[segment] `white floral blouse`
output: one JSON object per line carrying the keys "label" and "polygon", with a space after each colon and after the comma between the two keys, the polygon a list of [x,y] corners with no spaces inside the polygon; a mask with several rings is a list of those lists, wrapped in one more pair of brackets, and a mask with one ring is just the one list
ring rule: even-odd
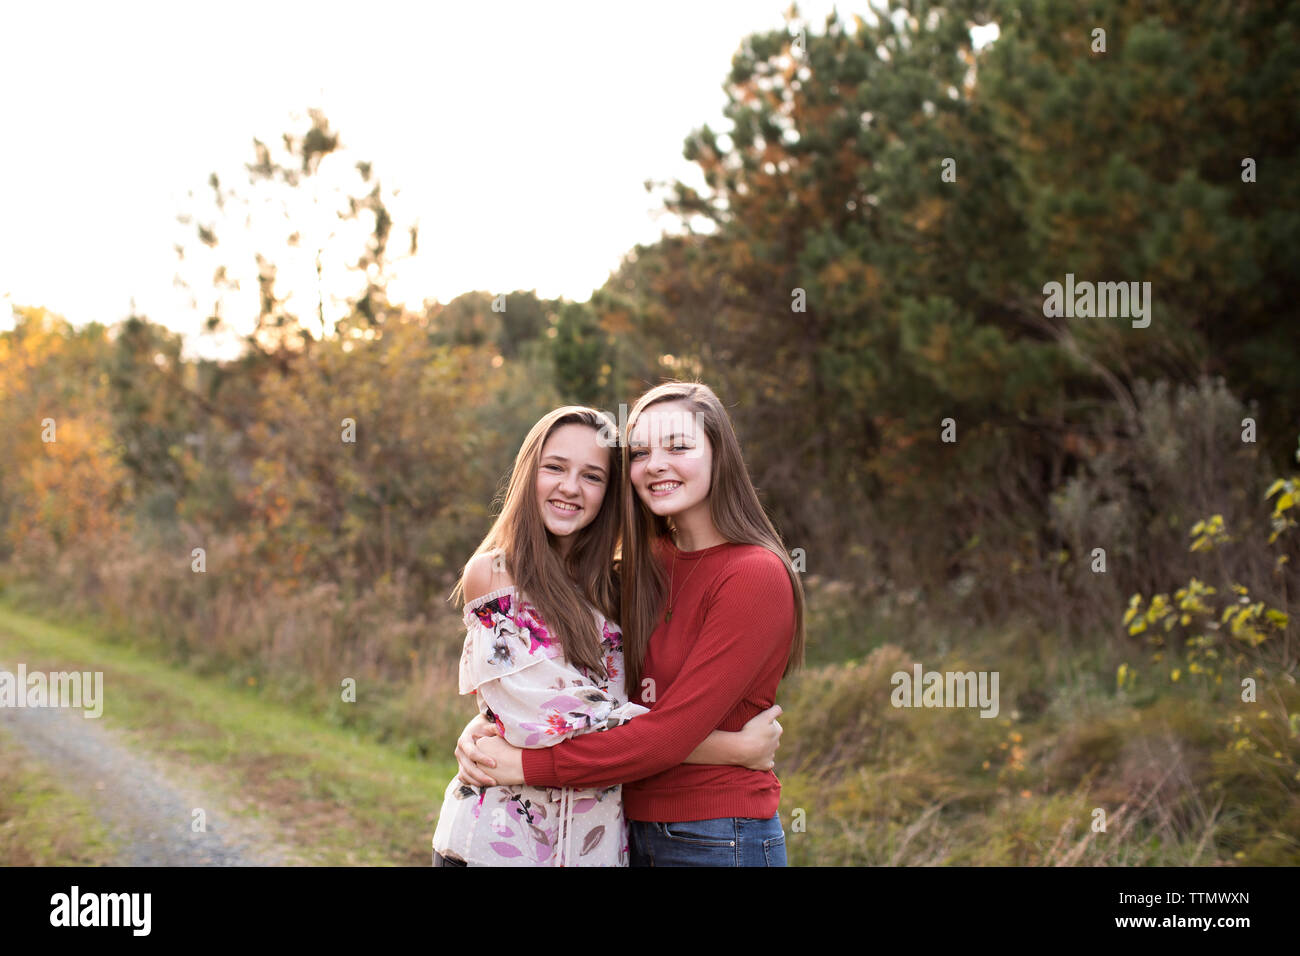
{"label": "white floral blouse", "polygon": [[[649,710],[625,698],[621,630],[592,607],[601,630],[606,676],[589,676],[584,669],[568,663],[537,609],[513,585],[486,593],[465,606],[464,617],[467,630],[459,671],[459,693],[476,694],[480,712],[496,723],[499,733],[515,747],[530,748],[550,746],[575,735],[618,725]],[[622,811],[621,786],[593,789],[510,786],[476,787],[453,778],[447,789],[433,839],[433,848],[444,856],[475,865],[512,866],[627,866],[627,824]]]}

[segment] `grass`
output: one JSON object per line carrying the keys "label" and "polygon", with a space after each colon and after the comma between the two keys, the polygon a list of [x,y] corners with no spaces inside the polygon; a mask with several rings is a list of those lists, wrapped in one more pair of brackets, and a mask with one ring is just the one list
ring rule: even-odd
{"label": "grass", "polygon": [[[1285,676],[1260,675],[1258,702],[1240,701],[1231,683],[1170,684],[1166,665],[1148,670],[1132,689],[1116,687],[1113,664],[1095,649],[1071,651],[1025,625],[997,629],[967,628],[960,646],[941,633],[914,639],[914,647],[881,644],[862,660],[812,667],[783,686],[782,811],[791,865],[1295,865],[1300,862],[1300,739],[1297,734],[1300,692]],[[890,705],[891,675],[919,660],[927,670],[995,669],[1001,671],[1001,713],[993,719],[967,708],[899,709]]]}
{"label": "grass", "polygon": [[89,805],[63,789],[4,729],[0,727],[0,864],[8,866],[44,866],[63,865],[96,866],[111,864],[117,851],[108,833]]}
{"label": "grass", "polygon": [[[920,607],[883,617],[821,588],[810,589],[809,667],[780,686],[785,732],[777,763],[791,865],[1296,865],[1300,858],[1300,690],[1284,674],[1257,673],[1258,702],[1241,701],[1232,680],[1169,682],[1170,659],[1159,667],[1144,665],[1144,650],[1101,635],[1091,643],[1072,645],[1027,622],[977,627],[934,620]],[[138,745],[181,762],[210,786],[242,797],[312,863],[427,863],[435,813],[454,770],[449,735],[457,703],[441,684],[420,694],[361,680],[356,704],[342,703],[338,690],[270,662],[219,667],[192,654],[184,664],[167,662],[166,634],[105,633],[91,618],[63,618],[59,625],[20,610],[0,598],[0,657],[50,669],[59,664],[105,671],[105,720],[133,735]],[[998,670],[1001,711],[985,719],[974,708],[894,708],[890,675],[916,662],[928,670]],[[1115,668],[1122,662],[1135,677],[1118,687]],[[430,763],[421,753],[447,756]]]}
{"label": "grass", "polygon": [[[26,663],[29,670],[68,668],[104,671],[104,723],[121,730],[135,746],[173,761],[209,789],[238,801],[280,831],[284,843],[301,851],[306,862],[322,865],[428,865],[432,832],[444,790],[455,771],[452,760],[424,761],[263,697],[256,685],[233,685],[229,680],[197,675],[148,657],[130,646],[105,642],[87,628],[49,623],[0,601],[0,657]],[[22,807],[30,816],[33,796],[58,786],[29,769],[0,776],[0,806]],[[37,826],[25,840],[27,854],[47,862],[78,862],[49,843],[48,852],[38,850],[53,837]],[[55,793],[48,800],[68,799]]]}

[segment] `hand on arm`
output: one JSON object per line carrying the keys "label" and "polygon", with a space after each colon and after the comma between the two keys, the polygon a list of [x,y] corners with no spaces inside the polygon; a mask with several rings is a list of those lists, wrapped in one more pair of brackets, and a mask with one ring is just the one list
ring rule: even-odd
{"label": "hand on arm", "polygon": [[496,766],[496,762],[478,748],[477,742],[481,737],[498,735],[498,731],[494,723],[488,720],[483,714],[479,714],[467,724],[457,743],[455,754],[460,770],[458,777],[466,784],[480,786],[493,786],[497,784],[496,780],[485,772],[484,768],[492,768]]}
{"label": "hand on arm", "polygon": [[[673,684],[662,692],[652,711],[620,727],[566,741],[544,751],[526,753],[529,784],[543,786],[600,787],[642,778],[683,763],[737,704],[776,655],[788,654],[793,624],[793,594],[786,569],[774,555],[754,555],[733,565],[719,582],[701,628]],[[767,596],[755,601],[754,593]]]}
{"label": "hand on arm", "polygon": [[[777,718],[783,710],[777,705],[751,718],[740,732],[714,731],[682,762],[697,764],[735,765],[761,771],[772,770],[782,730]],[[524,783],[521,750],[494,736],[496,727],[480,717],[486,730],[472,735],[473,722],[468,726],[457,748],[457,758],[461,768],[461,780],[482,785],[511,785]],[[494,768],[490,778],[480,770],[478,765]],[[478,747],[474,747],[474,739],[487,736]]]}
{"label": "hand on arm", "polygon": [[745,724],[741,731],[733,732],[715,730],[682,762],[692,764],[737,765],[754,770],[764,771],[773,769],[782,729],[776,718],[783,712],[778,704],[757,715]]}
{"label": "hand on arm", "polygon": [[[753,717],[739,732],[714,730],[683,762],[697,764],[734,765],[760,771],[773,770],[775,756],[783,730],[776,718],[783,712],[778,704]],[[481,786],[523,784],[522,751],[496,736],[496,727],[480,715],[467,726],[458,743],[456,754],[461,770],[460,779]],[[489,777],[482,768],[493,769]]]}
{"label": "hand on arm", "polygon": [[[684,763],[744,766],[749,769],[763,771],[773,769],[775,756],[783,730],[776,718],[783,712],[778,704],[753,717],[739,732],[714,730],[686,759]],[[460,779],[467,783],[482,786],[523,784],[522,751],[499,739],[495,725],[481,715],[469,723],[457,744],[456,755],[460,770]],[[483,768],[493,769],[490,777]],[[479,744],[479,739],[484,737],[491,738]]]}
{"label": "hand on arm", "polygon": [[[555,689],[556,677],[573,679],[579,673],[559,659],[537,661],[525,670],[480,685],[478,691],[490,710],[502,720],[505,730],[504,737],[480,734],[476,748],[491,769],[490,779],[497,785],[524,784],[521,744],[530,747],[540,743],[571,738],[577,731],[604,726],[608,720],[625,721],[649,710],[636,703],[619,704],[616,699],[589,681],[580,685],[572,683],[562,690]],[[752,750],[756,745],[752,734],[748,742]]]}
{"label": "hand on arm", "polygon": [[483,737],[478,747],[493,763],[492,778],[501,786],[525,784],[522,762],[522,750],[497,737]]}

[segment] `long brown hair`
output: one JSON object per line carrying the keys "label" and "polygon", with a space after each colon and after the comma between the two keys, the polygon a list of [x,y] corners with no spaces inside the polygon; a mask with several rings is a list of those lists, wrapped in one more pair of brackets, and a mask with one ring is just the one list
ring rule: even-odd
{"label": "long brown hair", "polygon": [[[559,427],[569,424],[585,425],[608,437],[609,446],[617,443],[617,424],[607,414],[585,406],[563,406],[548,413],[531,428],[517,454],[500,514],[470,560],[480,555],[500,550],[518,593],[522,593],[535,605],[552,636],[558,638],[568,663],[584,666],[590,673],[605,674],[600,632],[596,620],[582,598],[612,621],[619,621],[620,590],[612,565],[618,541],[623,496],[622,455],[611,446],[605,496],[596,517],[576,533],[567,556],[563,560],[551,541],[537,502],[536,483],[542,451],[548,438]],[[464,593],[464,570],[449,599],[461,603]]]}
{"label": "long brown hair", "polygon": [[[728,542],[763,546],[780,558],[787,569],[794,595],[795,626],[784,676],[803,666],[805,640],[803,587],[783,542],[763,508],[748,473],[730,418],[714,391],[700,382],[670,381],[654,387],[640,397],[629,416],[622,444],[624,471],[630,475],[629,441],[639,415],[651,405],[678,400],[696,414],[712,447],[709,513],[715,528]],[[622,633],[627,692],[632,698],[638,693],[646,649],[666,600],[667,582],[653,548],[673,532],[671,519],[653,514],[632,488],[624,497],[624,536],[622,546]]]}

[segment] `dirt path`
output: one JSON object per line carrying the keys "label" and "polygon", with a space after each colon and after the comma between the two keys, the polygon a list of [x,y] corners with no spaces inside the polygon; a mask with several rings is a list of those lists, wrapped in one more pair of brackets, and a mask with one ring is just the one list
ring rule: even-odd
{"label": "dirt path", "polygon": [[[0,725],[67,790],[86,799],[121,848],[116,865],[137,866],[251,866],[290,865],[303,862],[254,822],[234,816],[235,803],[200,789],[184,768],[136,751],[116,732],[72,708],[0,708]],[[205,815],[206,832],[192,831],[193,811],[201,807]]]}

